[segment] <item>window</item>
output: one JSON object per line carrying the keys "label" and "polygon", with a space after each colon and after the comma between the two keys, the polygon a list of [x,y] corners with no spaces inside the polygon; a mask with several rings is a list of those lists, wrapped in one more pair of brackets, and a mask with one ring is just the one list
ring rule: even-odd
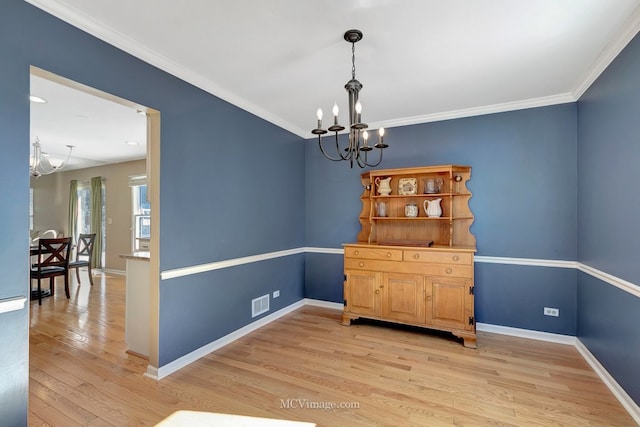
{"label": "window", "polygon": [[150,204],[147,197],[147,184],[142,185],[132,185],[133,203],[133,251],[149,251],[150,227],[151,223],[150,218]]}
{"label": "window", "polygon": [[[91,228],[91,186],[90,182],[78,182],[77,191],[77,213],[76,236],[83,234],[92,233]],[[100,233],[102,238],[102,251],[99,256],[101,261],[100,266],[104,266],[106,259],[106,223],[105,219],[106,215],[106,206],[105,202],[106,192],[103,184],[102,191],[101,211],[100,214],[102,216]]]}
{"label": "window", "polygon": [[91,202],[90,185],[87,183],[78,183],[78,187],[77,191],[78,199],[77,207],[78,211],[78,219],[76,231],[76,236],[85,233],[90,233],[91,227]]}

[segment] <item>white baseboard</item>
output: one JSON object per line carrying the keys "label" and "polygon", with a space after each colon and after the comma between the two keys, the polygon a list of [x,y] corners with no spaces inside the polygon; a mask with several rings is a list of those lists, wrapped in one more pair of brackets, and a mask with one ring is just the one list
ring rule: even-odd
{"label": "white baseboard", "polygon": [[549,342],[571,345],[575,345],[576,341],[576,337],[574,336],[551,333],[503,326],[483,323],[476,323],[476,330],[479,331],[519,337]]}
{"label": "white baseboard", "polygon": [[578,338],[575,345],[575,346],[578,351],[605,384],[627,411],[638,425],[640,425],[640,408],[617,382],[600,363],[596,358]]}
{"label": "white baseboard", "polygon": [[122,276],[126,276],[126,271],[122,270],[110,269],[103,269],[102,271],[107,274],[118,275]]}
{"label": "white baseboard", "polygon": [[598,376],[614,395],[635,421],[640,425],[640,407],[634,401],[591,353],[577,337],[522,329],[489,324],[477,323],[475,328],[479,331],[489,332],[499,334],[513,336],[569,345],[573,345]]}
{"label": "white baseboard", "polygon": [[159,380],[169,375],[190,364],[214,351],[219,349],[256,330],[305,305],[304,300],[301,300],[247,325],[233,332],[175,360],[163,366],[156,368],[152,366],[148,366],[145,376]]}
{"label": "white baseboard", "polygon": [[142,375],[145,377],[150,378],[155,380],[159,380],[160,379],[158,376],[158,369],[155,367],[151,365],[148,365],[147,368],[147,372]]}
{"label": "white baseboard", "polygon": [[344,304],[314,299],[305,298],[304,301],[303,299],[305,305],[308,305],[320,307],[331,309],[339,310],[343,310],[344,308]]}

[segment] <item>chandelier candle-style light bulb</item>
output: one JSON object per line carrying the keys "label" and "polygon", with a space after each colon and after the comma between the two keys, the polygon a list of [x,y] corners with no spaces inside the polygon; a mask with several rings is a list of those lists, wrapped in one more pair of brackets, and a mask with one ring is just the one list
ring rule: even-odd
{"label": "chandelier candle-style light bulb", "polygon": [[360,102],[357,102],[355,106],[356,116],[356,123],[361,123],[361,118],[362,106]]}
{"label": "chandelier candle-style light bulb", "polygon": [[[339,133],[346,129],[338,123],[338,117],[339,109],[336,101],[332,109],[335,123],[326,130],[322,128],[322,109],[317,109],[318,127],[312,130],[312,134],[317,135],[319,147],[323,156],[332,161],[349,161],[351,168],[355,162],[361,168],[378,166],[382,160],[383,149],[389,146],[383,142],[384,128],[379,128],[379,141],[374,147],[379,150],[379,159],[375,162],[369,162],[367,155],[374,148],[368,145],[369,135],[367,131],[368,125],[362,122],[362,106],[359,100],[359,93],[363,86],[355,77],[355,43],[361,40],[363,36],[361,31],[353,29],[344,33],[344,40],[352,44],[352,78],[346,83],[345,88],[348,94],[349,135],[345,138],[339,138]],[[334,133],[337,157],[330,156],[324,149],[322,136],[328,132]],[[343,145],[347,142],[346,147]]]}

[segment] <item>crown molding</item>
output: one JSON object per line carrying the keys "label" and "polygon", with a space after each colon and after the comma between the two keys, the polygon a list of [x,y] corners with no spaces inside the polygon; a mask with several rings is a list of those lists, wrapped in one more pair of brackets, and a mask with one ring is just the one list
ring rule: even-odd
{"label": "crown molding", "polygon": [[571,92],[549,96],[509,102],[478,107],[473,107],[469,108],[409,117],[371,123],[369,127],[383,127],[387,128],[433,122],[498,113],[555,105],[574,102],[577,100]]}
{"label": "crown molding", "polygon": [[625,23],[617,38],[607,45],[607,47],[603,50],[585,76],[572,92],[572,96],[577,100],[581,97],[627,45],[636,35],[640,30],[640,5]]}
{"label": "crown molding", "polygon": [[23,0],[28,3],[73,26],[105,42],[174,76],[277,126],[303,138],[308,138],[310,132],[300,128],[225,89],[201,75],[190,70],[108,26],[104,25],[75,9],[45,0]]}

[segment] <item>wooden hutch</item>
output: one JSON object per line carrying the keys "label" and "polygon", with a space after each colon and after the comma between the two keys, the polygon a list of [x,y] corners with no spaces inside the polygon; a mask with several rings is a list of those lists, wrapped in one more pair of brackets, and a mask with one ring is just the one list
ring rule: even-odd
{"label": "wooden hutch", "polygon": [[[475,238],[469,230],[474,218],[467,204],[472,195],[466,186],[471,174],[470,166],[443,165],[435,166],[367,171],[360,176],[364,190],[361,197],[363,207],[359,219],[361,227],[357,243],[344,244],[344,295],[345,305],[342,317],[342,325],[350,325],[351,321],[361,317],[411,325],[450,332],[463,340],[466,347],[476,348],[476,335],[474,309],[474,268]],[[376,181],[385,180],[391,186],[391,193],[383,196],[376,191]],[[427,216],[425,207],[439,204],[436,199],[442,199],[439,203],[442,212],[440,216]],[[440,183],[441,187],[434,190],[433,181]],[[406,205],[417,206],[418,212],[415,217],[415,209]],[[380,212],[381,202],[385,212]]]}

